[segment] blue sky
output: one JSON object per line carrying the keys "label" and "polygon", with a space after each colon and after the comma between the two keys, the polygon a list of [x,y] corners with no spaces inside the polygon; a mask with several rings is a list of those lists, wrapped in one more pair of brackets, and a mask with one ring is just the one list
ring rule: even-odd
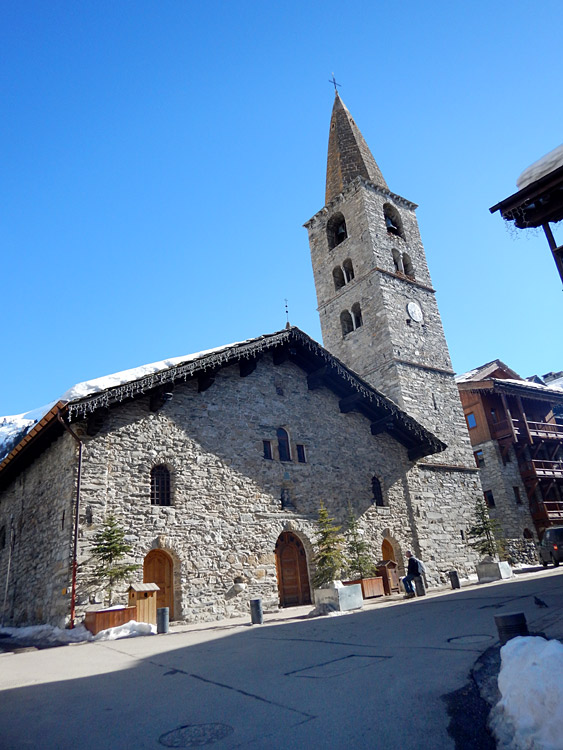
{"label": "blue sky", "polygon": [[346,2],[128,2],[4,2],[0,4],[2,116],[0,127],[2,150],[0,223],[2,227],[3,362],[0,371],[0,415],[20,413],[55,399],[75,383],[142,364],[272,332],[285,325],[284,298],[289,299],[290,321],[320,341],[305,222],[323,206],[327,140],[334,91],[328,81],[335,70],[342,97],[366,139],[391,189],[417,204],[420,227],[455,369],[461,372],[498,357],[523,375],[562,369],[560,322],[563,291],[542,232],[513,233],[487,208],[516,191],[515,180],[525,167],[561,143],[563,117],[561,35],[563,8],[560,2]]}

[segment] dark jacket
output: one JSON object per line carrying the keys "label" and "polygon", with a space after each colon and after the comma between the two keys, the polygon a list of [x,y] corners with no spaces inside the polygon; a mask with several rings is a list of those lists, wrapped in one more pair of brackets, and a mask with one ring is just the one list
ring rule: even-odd
{"label": "dark jacket", "polygon": [[412,555],[408,560],[407,574],[411,576],[420,576],[423,572],[421,564],[419,560]]}

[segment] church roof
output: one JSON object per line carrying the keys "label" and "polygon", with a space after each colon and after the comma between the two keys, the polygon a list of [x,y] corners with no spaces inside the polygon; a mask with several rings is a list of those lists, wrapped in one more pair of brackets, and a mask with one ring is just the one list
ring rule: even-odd
{"label": "church roof", "polygon": [[341,193],[345,187],[357,177],[361,176],[377,186],[388,190],[386,182],[367,144],[349,112],[336,92],[330,124],[327,167],[325,204],[329,204],[333,199]]}
{"label": "church roof", "polygon": [[[386,431],[408,449],[411,460],[442,451],[447,447],[413,418],[400,409],[398,405],[375,389],[316,342],[295,326],[274,333],[198,353],[166,360],[79,384],[66,392],[60,400],[36,412],[36,420],[25,423],[21,416],[0,420],[0,474],[0,485],[4,485],[37,455],[62,434],[64,428],[58,416],[63,416],[69,422],[87,419],[101,410],[109,409],[131,399],[147,395],[157,398],[166,391],[171,392],[175,384],[196,378],[200,392],[211,386],[218,370],[226,366],[239,365],[241,376],[251,374],[258,359],[266,352],[272,352],[275,365],[290,360],[306,371],[309,388],[327,387],[339,396],[340,411],[359,411],[372,421],[372,434]],[[2,452],[2,432],[11,436],[4,444],[4,456]],[[8,432],[14,420],[19,427],[18,431]]]}

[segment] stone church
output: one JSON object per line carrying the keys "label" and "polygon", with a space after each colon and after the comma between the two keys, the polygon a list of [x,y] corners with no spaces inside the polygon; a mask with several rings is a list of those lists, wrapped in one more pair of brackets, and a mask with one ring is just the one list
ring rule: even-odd
{"label": "stone church", "polygon": [[402,569],[405,549],[411,548],[425,561],[430,582],[444,581],[450,568],[469,573],[476,559],[466,539],[480,485],[416,219],[414,204],[391,191],[353,119],[337,93],[330,123],[325,205],[307,224],[325,349],[296,327],[243,342],[121,373],[77,386],[14,440],[0,464],[0,619],[6,624],[65,623],[101,600],[100,586],[93,581],[92,542],[108,514],[116,516],[124,531],[139,569],[132,579],[159,583],[159,606],[169,606],[171,619],[196,622],[247,613],[249,598],[261,597],[266,608],[310,603],[316,521],[321,501],[340,523],[352,507],[375,559],[395,559]]}

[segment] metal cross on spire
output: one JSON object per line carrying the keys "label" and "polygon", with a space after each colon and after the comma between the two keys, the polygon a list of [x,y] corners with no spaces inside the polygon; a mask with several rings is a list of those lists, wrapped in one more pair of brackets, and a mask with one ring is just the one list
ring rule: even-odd
{"label": "metal cross on spire", "polygon": [[330,80],[328,81],[334,85],[335,93],[337,93],[337,87],[339,87],[342,85],[336,82],[334,72],[332,72],[332,79],[328,79]]}

